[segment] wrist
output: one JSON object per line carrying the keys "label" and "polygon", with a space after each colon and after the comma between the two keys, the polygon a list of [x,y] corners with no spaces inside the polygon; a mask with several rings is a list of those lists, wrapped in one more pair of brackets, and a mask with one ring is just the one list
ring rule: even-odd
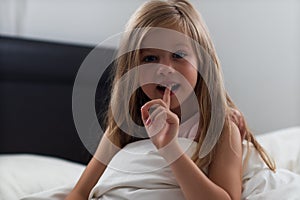
{"label": "wrist", "polygon": [[177,138],[174,138],[172,141],[163,147],[159,149],[158,148],[158,153],[170,164],[176,160],[185,153],[179,144]]}

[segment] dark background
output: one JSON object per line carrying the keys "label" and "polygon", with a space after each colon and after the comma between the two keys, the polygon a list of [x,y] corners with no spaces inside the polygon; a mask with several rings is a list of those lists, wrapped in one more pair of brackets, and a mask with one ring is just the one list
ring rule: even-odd
{"label": "dark background", "polygon": [[[86,164],[91,156],[85,148],[78,136],[73,120],[72,109],[72,93],[74,81],[78,70],[84,59],[93,48],[92,46],[88,46],[32,40],[17,38],[0,36],[0,153],[31,153],[54,156]],[[112,63],[100,80],[95,97],[96,106],[95,110],[99,115],[99,121],[102,128],[105,126],[103,115],[107,108],[109,97],[111,70],[113,66]],[[107,53],[113,55],[114,49],[104,48],[99,50]]]}

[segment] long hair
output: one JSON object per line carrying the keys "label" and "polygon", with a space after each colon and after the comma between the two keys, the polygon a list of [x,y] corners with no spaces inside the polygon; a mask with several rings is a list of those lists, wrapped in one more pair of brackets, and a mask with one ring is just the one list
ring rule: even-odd
{"label": "long hair", "polygon": [[[123,147],[127,144],[145,138],[145,133],[141,133],[128,125],[130,120],[141,126],[143,125],[140,112],[140,107],[150,99],[139,88],[131,94],[123,91],[129,91],[130,87],[137,84],[138,80],[138,74],[133,78],[122,84],[122,90],[119,81],[123,75],[133,68],[140,64],[140,51],[134,49],[139,49],[143,39],[147,33],[147,28],[154,27],[161,27],[166,28],[173,27],[177,27],[176,30],[188,36],[201,45],[201,50],[195,46],[193,47],[198,59],[198,66],[205,70],[203,74],[198,74],[198,79],[194,91],[198,100],[200,115],[199,126],[196,140],[198,144],[196,151],[192,158],[199,168],[208,166],[212,161],[215,154],[216,146],[205,156],[201,158],[198,155],[211,122],[211,115],[212,104],[210,96],[218,98],[221,103],[220,107],[225,115],[225,120],[222,132],[230,128],[229,111],[231,108],[238,109],[233,102],[224,88],[220,63],[218,58],[207,28],[198,11],[186,0],[170,0],[168,1],[154,0],[145,3],[134,13],[128,22],[125,32],[120,42],[119,52],[123,52],[127,50],[125,54],[119,53],[116,62],[116,69],[111,98],[108,113],[108,122],[107,127],[109,130],[112,141],[119,146]],[[246,125],[246,138],[248,143],[252,143],[270,169],[275,170],[275,165],[261,146],[255,139]],[[202,76],[213,76],[214,91],[210,91]],[[128,107],[130,115],[126,115],[121,111],[123,107]],[[119,99],[130,99],[129,105]],[[213,75],[210,74],[209,67],[214,67]],[[121,112],[112,113],[112,107]],[[124,127],[132,133],[128,134],[120,125]],[[133,31],[142,27],[144,31]],[[139,135],[134,135],[136,131]]]}

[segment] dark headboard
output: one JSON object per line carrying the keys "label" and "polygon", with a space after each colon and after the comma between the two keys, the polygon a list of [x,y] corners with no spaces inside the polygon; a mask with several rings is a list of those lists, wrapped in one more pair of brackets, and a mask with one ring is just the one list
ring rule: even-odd
{"label": "dark headboard", "polygon": [[[72,115],[72,90],[77,71],[88,53],[92,50],[93,46],[86,46],[25,39],[0,36],[0,153],[31,153],[54,156],[82,163],[87,163],[91,156],[84,147],[77,134]],[[97,101],[96,108],[97,112],[101,112],[107,108],[107,102],[101,102]],[[106,91],[98,91],[96,95],[108,94],[109,86]],[[114,54],[114,49],[104,49],[102,50]],[[104,84],[107,84],[106,81],[101,80]]]}

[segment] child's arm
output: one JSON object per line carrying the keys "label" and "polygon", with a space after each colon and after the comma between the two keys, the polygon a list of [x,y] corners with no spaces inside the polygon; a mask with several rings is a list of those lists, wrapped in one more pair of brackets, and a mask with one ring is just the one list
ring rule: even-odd
{"label": "child's arm", "polygon": [[106,167],[107,166],[103,164],[93,157],[89,163],[81,176],[79,180],[69,195],[67,196],[66,200],[87,200],[90,192],[91,190],[95,185],[101,176],[104,171]]}
{"label": "child's arm", "polygon": [[[231,121],[231,130],[224,131],[218,144],[217,143],[216,155],[209,167],[208,174],[208,178],[185,153],[182,156],[170,165],[171,168],[187,200],[188,199],[199,199],[199,197],[207,200],[211,199],[216,200],[220,199],[225,200],[233,199],[237,200],[241,198],[242,184],[241,180],[242,172],[242,150],[240,133],[236,125]],[[178,144],[177,151],[182,151]],[[170,155],[162,155],[167,158]]]}
{"label": "child's arm", "polygon": [[111,138],[110,140],[108,134],[108,130],[107,129],[98,147],[95,154],[89,163],[81,176],[79,180],[71,192],[67,197],[66,200],[84,200],[88,199],[89,194],[92,189],[98,181],[101,176],[106,168],[106,166],[114,155],[118,152],[119,149],[118,146],[112,145]]}
{"label": "child's arm", "polygon": [[[242,150],[241,135],[237,126],[230,120],[230,128],[224,131],[221,136],[217,145],[215,157],[209,167],[208,178],[198,167],[183,151],[178,143],[177,137],[178,131],[179,121],[177,116],[169,110],[170,104],[170,92],[167,88],[162,99],[157,99],[147,102],[141,109],[143,121],[154,145],[158,148],[162,156],[168,161],[177,181],[181,188],[186,199],[199,199],[199,197],[209,200],[210,199],[217,200],[236,199],[240,199],[242,187],[241,179],[242,169]],[[154,132],[155,127],[161,127],[160,125],[163,121],[166,122],[162,129],[158,132]],[[158,105],[155,110],[149,114],[149,108],[154,105]],[[181,155],[179,158],[172,162],[176,156]],[[169,148],[162,148],[166,146],[167,144]]]}

